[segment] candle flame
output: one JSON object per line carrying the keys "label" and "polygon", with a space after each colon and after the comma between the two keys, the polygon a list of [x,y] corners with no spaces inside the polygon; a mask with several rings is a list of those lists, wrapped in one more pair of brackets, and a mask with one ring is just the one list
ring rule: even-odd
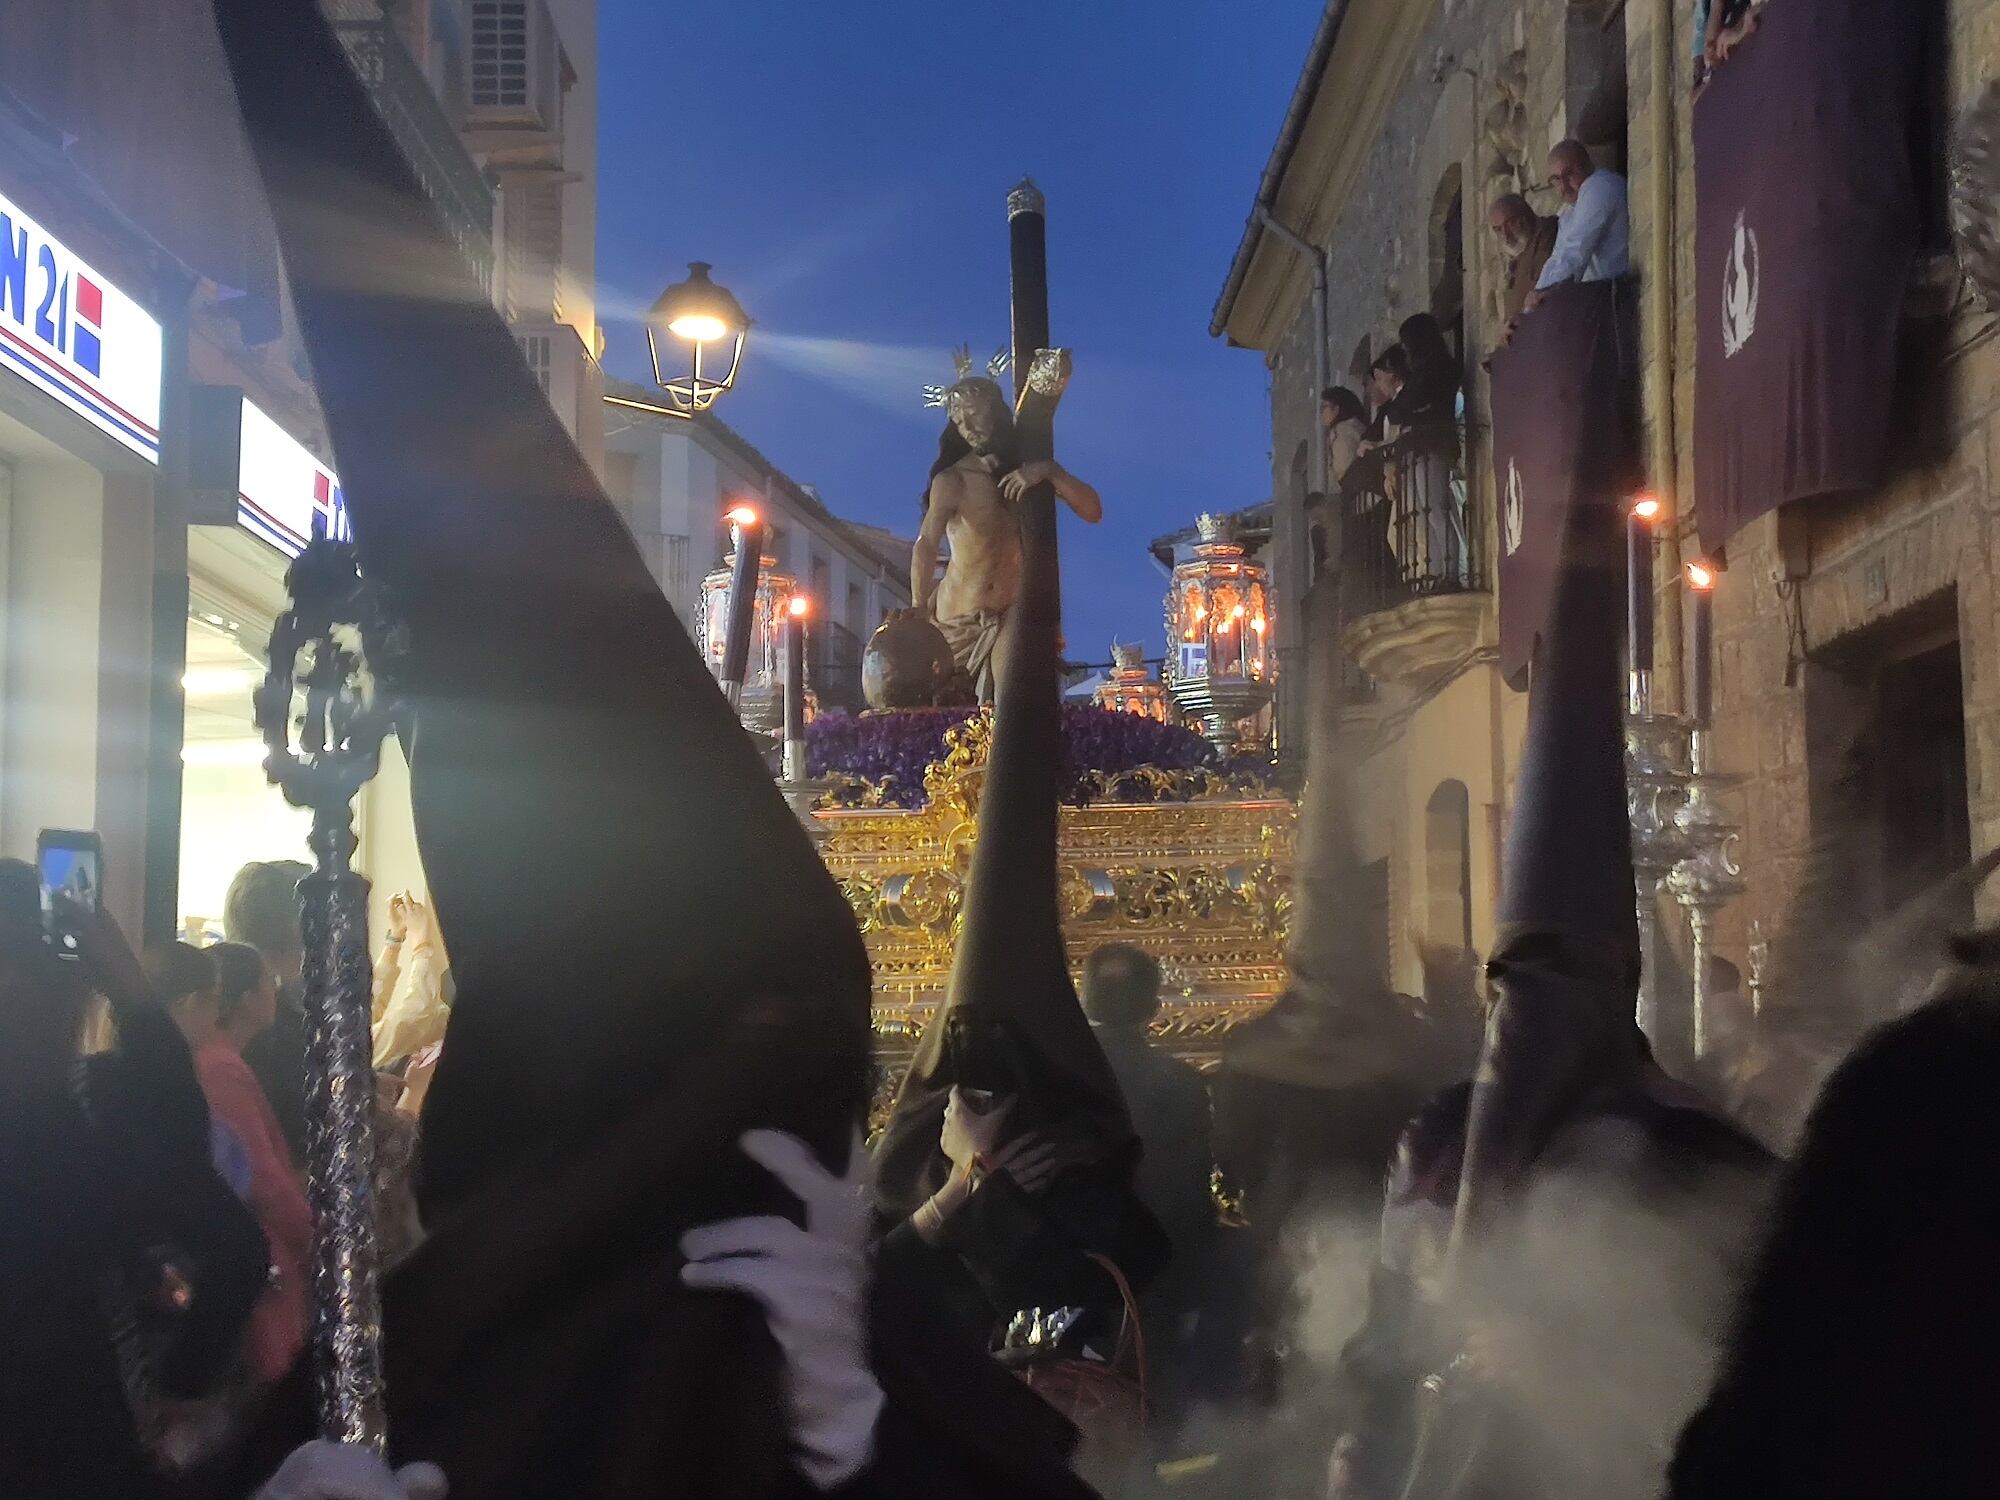
{"label": "candle flame", "polygon": [[1634,501],[1631,507],[1631,514],[1642,522],[1650,524],[1658,518],[1662,511],[1662,504],[1656,496],[1648,493],[1639,495]]}
{"label": "candle flame", "polygon": [[1254,618],[1251,623],[1253,630],[1261,634],[1266,630],[1267,626],[1265,618],[1261,615]]}
{"label": "candle flame", "polygon": [[794,617],[803,618],[808,614],[811,606],[808,596],[801,594],[796,594],[791,597],[788,606],[789,613]]}
{"label": "candle flame", "polygon": [[1714,588],[1716,581],[1716,573],[1710,565],[1703,561],[1693,561],[1686,565],[1686,576],[1689,587],[1699,592],[1709,592]]}
{"label": "candle flame", "polygon": [[724,519],[738,527],[746,527],[755,525],[759,518],[757,510],[748,504],[739,504],[725,513]]}

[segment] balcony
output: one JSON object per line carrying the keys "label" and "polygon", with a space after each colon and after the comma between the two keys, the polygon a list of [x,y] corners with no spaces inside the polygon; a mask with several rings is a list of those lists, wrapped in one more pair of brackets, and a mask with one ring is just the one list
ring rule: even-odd
{"label": "balcony", "polygon": [[334,27],[363,85],[413,169],[422,188],[437,207],[448,233],[471,265],[482,289],[490,287],[493,261],[492,230],[495,195],[468,151],[430,85],[387,19],[337,20]]}
{"label": "balcony", "polygon": [[1471,502],[1458,423],[1447,421],[1415,427],[1357,460],[1341,486],[1344,649],[1369,678],[1392,681],[1419,679],[1459,662],[1475,648],[1490,601],[1483,523]]}

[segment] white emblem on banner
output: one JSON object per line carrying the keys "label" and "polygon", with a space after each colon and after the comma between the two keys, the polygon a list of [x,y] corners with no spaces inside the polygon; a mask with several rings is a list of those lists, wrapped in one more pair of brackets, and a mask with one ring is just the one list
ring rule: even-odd
{"label": "white emblem on banner", "polygon": [[1760,291],[1760,254],[1757,233],[1747,226],[1745,213],[1740,211],[1736,218],[1733,244],[1723,273],[1723,348],[1726,358],[1732,358],[1745,347],[1755,332]]}
{"label": "white emblem on banner", "polygon": [[1521,545],[1524,520],[1522,482],[1517,463],[1509,457],[1503,518],[1505,551],[1510,557]]}

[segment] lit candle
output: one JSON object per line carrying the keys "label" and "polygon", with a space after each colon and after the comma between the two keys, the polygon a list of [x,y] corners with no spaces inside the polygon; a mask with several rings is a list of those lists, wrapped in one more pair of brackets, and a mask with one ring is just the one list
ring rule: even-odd
{"label": "lit candle", "polygon": [[1697,728],[1708,728],[1712,717],[1712,605],[1716,574],[1712,567],[1700,560],[1687,565],[1686,578],[1692,596],[1691,703],[1693,721]]}
{"label": "lit candle", "polygon": [[739,707],[748,664],[765,528],[757,510],[747,504],[734,507],[726,516],[732,526],[735,551],[731,578],[721,683],[732,708]]}
{"label": "lit candle", "polygon": [[808,597],[801,593],[791,597],[784,624],[784,780],[799,784],[806,779],[805,640],[810,604]]}
{"label": "lit candle", "polygon": [[1654,624],[1652,604],[1652,526],[1660,511],[1660,501],[1651,495],[1642,495],[1631,505],[1628,522],[1628,666],[1632,673],[1650,673],[1654,665]]}

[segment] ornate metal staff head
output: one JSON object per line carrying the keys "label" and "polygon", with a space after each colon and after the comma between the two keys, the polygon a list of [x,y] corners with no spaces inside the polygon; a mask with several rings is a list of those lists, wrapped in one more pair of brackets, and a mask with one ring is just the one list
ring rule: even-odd
{"label": "ornate metal staff head", "polygon": [[[267,745],[266,773],[293,805],[310,808],[316,870],[302,886],[303,1005],[306,1027],[308,1193],[315,1215],[313,1278],[318,1402],[323,1434],[333,1440],[385,1447],[373,1203],[373,1094],[367,883],[351,871],[353,798],[378,769],[382,742],[395,717],[385,682],[402,642],[360,573],[352,545],[320,539],[309,544],[287,572],[293,603],[272,631],[267,677],[255,696],[255,719]],[[296,747],[292,739],[293,703],[302,688],[305,700]]]}
{"label": "ornate metal staff head", "polygon": [[[293,561],[286,578],[293,605],[278,621],[271,636],[268,674],[254,697],[255,721],[267,745],[266,773],[291,804],[315,812],[314,850],[324,868],[344,868],[354,845],[350,819],[351,801],[379,768],[382,739],[393,726],[394,712],[385,685],[390,661],[402,650],[401,631],[389,624],[378,595],[363,582],[352,545],[317,538]],[[292,740],[292,705],[300,688],[306,696],[296,747]]]}

